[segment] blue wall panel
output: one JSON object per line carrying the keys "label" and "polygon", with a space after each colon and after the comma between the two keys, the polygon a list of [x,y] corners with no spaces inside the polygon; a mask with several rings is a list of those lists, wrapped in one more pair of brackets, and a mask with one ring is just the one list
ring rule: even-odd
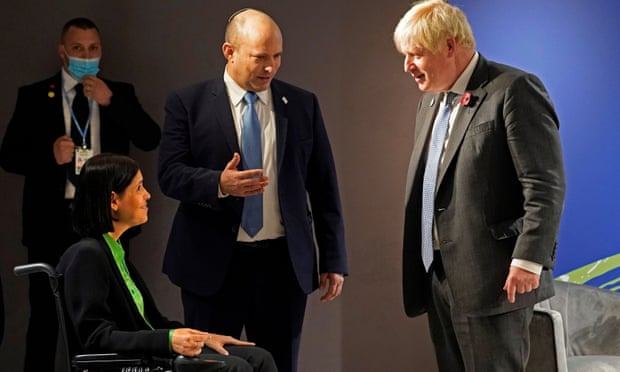
{"label": "blue wall panel", "polygon": [[[450,2],[460,7],[468,16],[478,44],[478,49],[485,57],[522,68],[539,76],[547,87],[558,112],[567,176],[567,197],[560,233],[557,263],[555,275],[563,279],[616,289],[620,275],[617,268],[620,263],[620,186],[620,22],[616,19],[620,11],[620,2],[616,0],[525,0],[517,1],[477,0],[455,0]],[[571,272],[588,265],[579,272]]]}

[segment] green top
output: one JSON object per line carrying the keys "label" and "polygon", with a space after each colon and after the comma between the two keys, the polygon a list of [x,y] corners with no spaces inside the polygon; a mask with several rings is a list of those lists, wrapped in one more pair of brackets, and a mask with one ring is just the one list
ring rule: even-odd
{"label": "green top", "polygon": [[142,316],[149,327],[153,330],[153,328],[144,314],[144,301],[141,293],[130,276],[128,269],[125,262],[125,253],[120,242],[113,239],[107,232],[103,237],[111,251],[120,272],[139,312]]}

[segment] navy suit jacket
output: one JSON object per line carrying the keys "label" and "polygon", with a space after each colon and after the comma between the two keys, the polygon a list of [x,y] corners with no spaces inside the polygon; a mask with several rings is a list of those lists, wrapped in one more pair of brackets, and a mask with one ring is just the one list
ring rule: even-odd
{"label": "navy suit jacket", "polygon": [[[61,232],[66,231],[68,222],[59,216],[59,211],[66,209],[67,205],[64,197],[66,182],[66,165],[57,165],[53,152],[53,142],[66,133],[63,109],[63,96],[60,71],[55,76],[33,84],[19,88],[16,106],[12,117],[8,125],[0,150],[0,165],[7,171],[25,176],[23,196],[23,228],[22,241],[25,246],[39,246],[48,244],[50,237],[40,231],[44,227],[49,231]],[[104,80],[113,93],[110,105],[106,107],[100,106],[100,133],[101,151],[128,155],[131,142],[138,148],[147,151],[157,147],[161,136],[161,130],[158,124],[144,111],[135,94],[133,86],[127,83]]]}
{"label": "navy suit jacket", "polygon": [[[211,295],[220,288],[231,260],[239,228],[244,198],[234,197],[217,198],[220,174],[235,152],[240,152],[229,100],[223,77],[189,86],[169,95],[166,102],[166,119],[161,144],[158,170],[159,184],[164,194],[180,202],[173,223],[164,259],[163,270],[177,286],[201,295]],[[343,219],[333,156],[317,98],[311,93],[281,81],[272,80],[271,87],[276,123],[277,175],[280,209],[293,267],[302,290],[308,294],[318,287],[318,272],[334,272],[347,274],[347,258],[345,249]],[[315,245],[315,236],[318,247],[318,263]]]}

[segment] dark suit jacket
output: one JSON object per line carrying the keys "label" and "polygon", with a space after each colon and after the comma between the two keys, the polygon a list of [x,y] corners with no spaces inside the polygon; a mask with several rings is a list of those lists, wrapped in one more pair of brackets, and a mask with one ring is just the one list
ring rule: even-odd
{"label": "dark suit jacket", "polygon": [[[240,152],[229,100],[223,78],[196,84],[168,95],[166,106],[166,120],[161,143],[158,173],[160,186],[164,194],[180,201],[174,220],[165,255],[163,270],[176,285],[202,295],[211,295],[221,287],[235,246],[243,205],[243,198],[234,197],[218,198],[218,187],[220,174],[235,152]],[[276,124],[278,186],[280,209],[293,267],[302,290],[308,294],[318,287],[317,270],[347,274],[347,259],[345,249],[342,212],[333,157],[317,99],[314,94],[274,79],[271,85]],[[315,233],[319,259],[317,263],[313,232]]]}
{"label": "dark suit jacket", "polygon": [[[23,195],[23,229],[22,242],[25,246],[44,245],[50,237],[40,232],[44,225],[48,231],[67,231],[67,221],[59,216],[59,212],[67,208],[64,193],[66,182],[66,165],[58,165],[55,161],[52,148],[55,140],[66,133],[62,102],[64,98],[61,85],[61,76],[60,72],[51,78],[20,88],[14,112],[5,134],[0,151],[0,165],[7,171],[25,176]],[[111,104],[106,107],[100,106],[100,136],[102,152],[110,152],[128,155],[131,143],[143,150],[152,150],[159,144],[161,129],[142,108],[135,94],[133,86],[126,83],[104,80],[113,93]]]}
{"label": "dark suit jacket", "polygon": [[143,355],[170,356],[168,329],[184,327],[181,323],[169,320],[159,312],[147,287],[132,263],[126,260],[130,275],[143,296],[146,317],[155,330],[151,330],[137,309],[133,299],[118,269],[110,249],[103,239],[84,238],[70,247],[63,255],[56,270],[63,275],[63,293],[67,312],[82,350],[86,352],[115,352],[126,355]]}
{"label": "dark suit jacket", "polygon": [[[555,261],[556,243],[565,192],[565,183],[558,120],[551,101],[541,81],[535,76],[513,68],[488,61],[481,56],[466,89],[473,96],[468,106],[461,107],[454,124],[439,172],[435,201],[435,220],[446,277],[450,285],[456,309],[473,314],[494,314],[528,306],[553,295],[552,270]],[[439,95],[427,93],[422,96],[416,118],[415,143],[409,168],[404,233],[403,272],[403,288],[406,314],[414,316],[426,311],[427,294],[424,290],[428,279],[421,260],[421,194],[427,141],[439,103]],[[517,303],[509,304],[503,288],[512,258],[528,260],[544,266],[539,289],[527,294],[517,295]]]}

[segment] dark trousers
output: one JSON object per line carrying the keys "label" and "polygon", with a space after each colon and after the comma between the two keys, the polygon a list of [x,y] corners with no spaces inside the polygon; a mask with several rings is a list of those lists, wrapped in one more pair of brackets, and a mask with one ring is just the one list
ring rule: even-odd
{"label": "dark trousers", "polygon": [[275,362],[271,354],[266,350],[262,348],[253,346],[238,346],[230,345],[225,347],[230,355],[223,355],[218,353],[214,350],[205,347],[200,357],[206,359],[225,361],[225,367],[221,368],[221,371],[230,372],[278,372]]}
{"label": "dark trousers", "polygon": [[440,372],[461,372],[498,371],[525,372],[530,349],[529,327],[533,314],[533,308],[531,307],[489,316],[469,316],[461,312],[455,307],[452,299],[450,286],[445,276],[441,260],[436,253],[430,272],[431,278],[431,300],[428,307],[428,319],[431,335]]}
{"label": "dark trousers", "polygon": [[188,326],[210,332],[240,337],[244,328],[248,340],[253,342],[271,352],[276,362],[279,372],[296,372],[301,335],[305,311],[307,296],[300,288],[294,272],[285,238],[266,241],[255,244],[237,243],[228,274],[220,291],[212,296],[201,296],[182,289],[185,322]]}

